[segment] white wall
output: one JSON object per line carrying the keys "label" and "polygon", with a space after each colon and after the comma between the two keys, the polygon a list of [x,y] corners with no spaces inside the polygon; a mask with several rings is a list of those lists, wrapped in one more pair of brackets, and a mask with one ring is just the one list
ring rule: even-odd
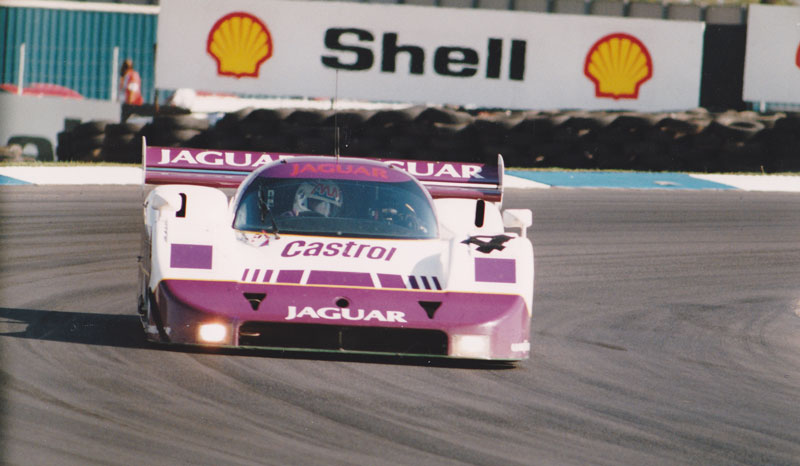
{"label": "white wall", "polygon": [[12,94],[0,93],[0,145],[6,145],[10,138],[16,136],[29,136],[45,138],[50,141],[54,152],[56,147],[58,133],[64,131],[65,119],[75,119],[83,121],[96,120],[106,120],[119,122],[121,110],[120,104],[106,101],[92,100],[83,100],[53,97],[20,96]]}

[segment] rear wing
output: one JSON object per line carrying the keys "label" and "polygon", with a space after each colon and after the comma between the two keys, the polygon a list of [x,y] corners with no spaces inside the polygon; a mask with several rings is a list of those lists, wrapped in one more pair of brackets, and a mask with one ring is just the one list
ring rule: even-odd
{"label": "rear wing", "polygon": [[[306,155],[294,154],[167,147],[148,147],[144,139],[143,146],[144,180],[145,184],[191,184],[223,188],[236,188],[253,171],[274,161]],[[498,155],[496,164],[452,162],[440,162],[374,158],[404,170],[420,181],[434,198],[470,198],[498,202],[502,200],[504,166],[502,157]]]}

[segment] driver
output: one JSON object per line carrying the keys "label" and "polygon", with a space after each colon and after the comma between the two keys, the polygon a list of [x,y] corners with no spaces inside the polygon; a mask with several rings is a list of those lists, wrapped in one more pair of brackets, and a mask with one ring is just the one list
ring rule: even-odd
{"label": "driver", "polygon": [[332,182],[328,181],[316,180],[318,181],[303,182],[296,191],[291,214],[295,216],[314,215],[328,217],[333,217],[337,215],[342,206],[342,194],[339,186]]}

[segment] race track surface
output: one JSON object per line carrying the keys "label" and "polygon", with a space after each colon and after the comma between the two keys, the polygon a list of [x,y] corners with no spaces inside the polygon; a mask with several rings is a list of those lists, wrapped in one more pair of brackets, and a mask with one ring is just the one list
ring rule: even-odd
{"label": "race track surface", "polygon": [[537,263],[531,359],[511,368],[406,359],[327,356],[270,352],[209,353],[151,347],[143,342],[135,312],[136,274],[142,196],[139,187],[26,187],[0,187],[0,464],[21,465],[207,464],[214,465],[288,464],[521,465],[798,464],[800,451],[800,194],[717,191],[536,190],[507,192],[506,207],[531,207],[534,211],[533,237]]}

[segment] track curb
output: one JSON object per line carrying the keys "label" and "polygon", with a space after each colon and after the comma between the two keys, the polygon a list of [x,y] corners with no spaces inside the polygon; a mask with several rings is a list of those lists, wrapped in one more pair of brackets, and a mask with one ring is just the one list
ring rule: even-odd
{"label": "track curb", "polygon": [[[788,175],[736,175],[714,174],[691,174],[667,172],[606,172],[584,171],[547,171],[515,170],[507,170],[503,186],[512,189],[532,189],[556,187],[565,188],[655,189],[716,190],[731,190],[781,192],[800,192],[800,176]],[[0,167],[0,185],[136,185],[142,183],[142,170],[138,167],[103,167],[80,166],[76,167]]]}

